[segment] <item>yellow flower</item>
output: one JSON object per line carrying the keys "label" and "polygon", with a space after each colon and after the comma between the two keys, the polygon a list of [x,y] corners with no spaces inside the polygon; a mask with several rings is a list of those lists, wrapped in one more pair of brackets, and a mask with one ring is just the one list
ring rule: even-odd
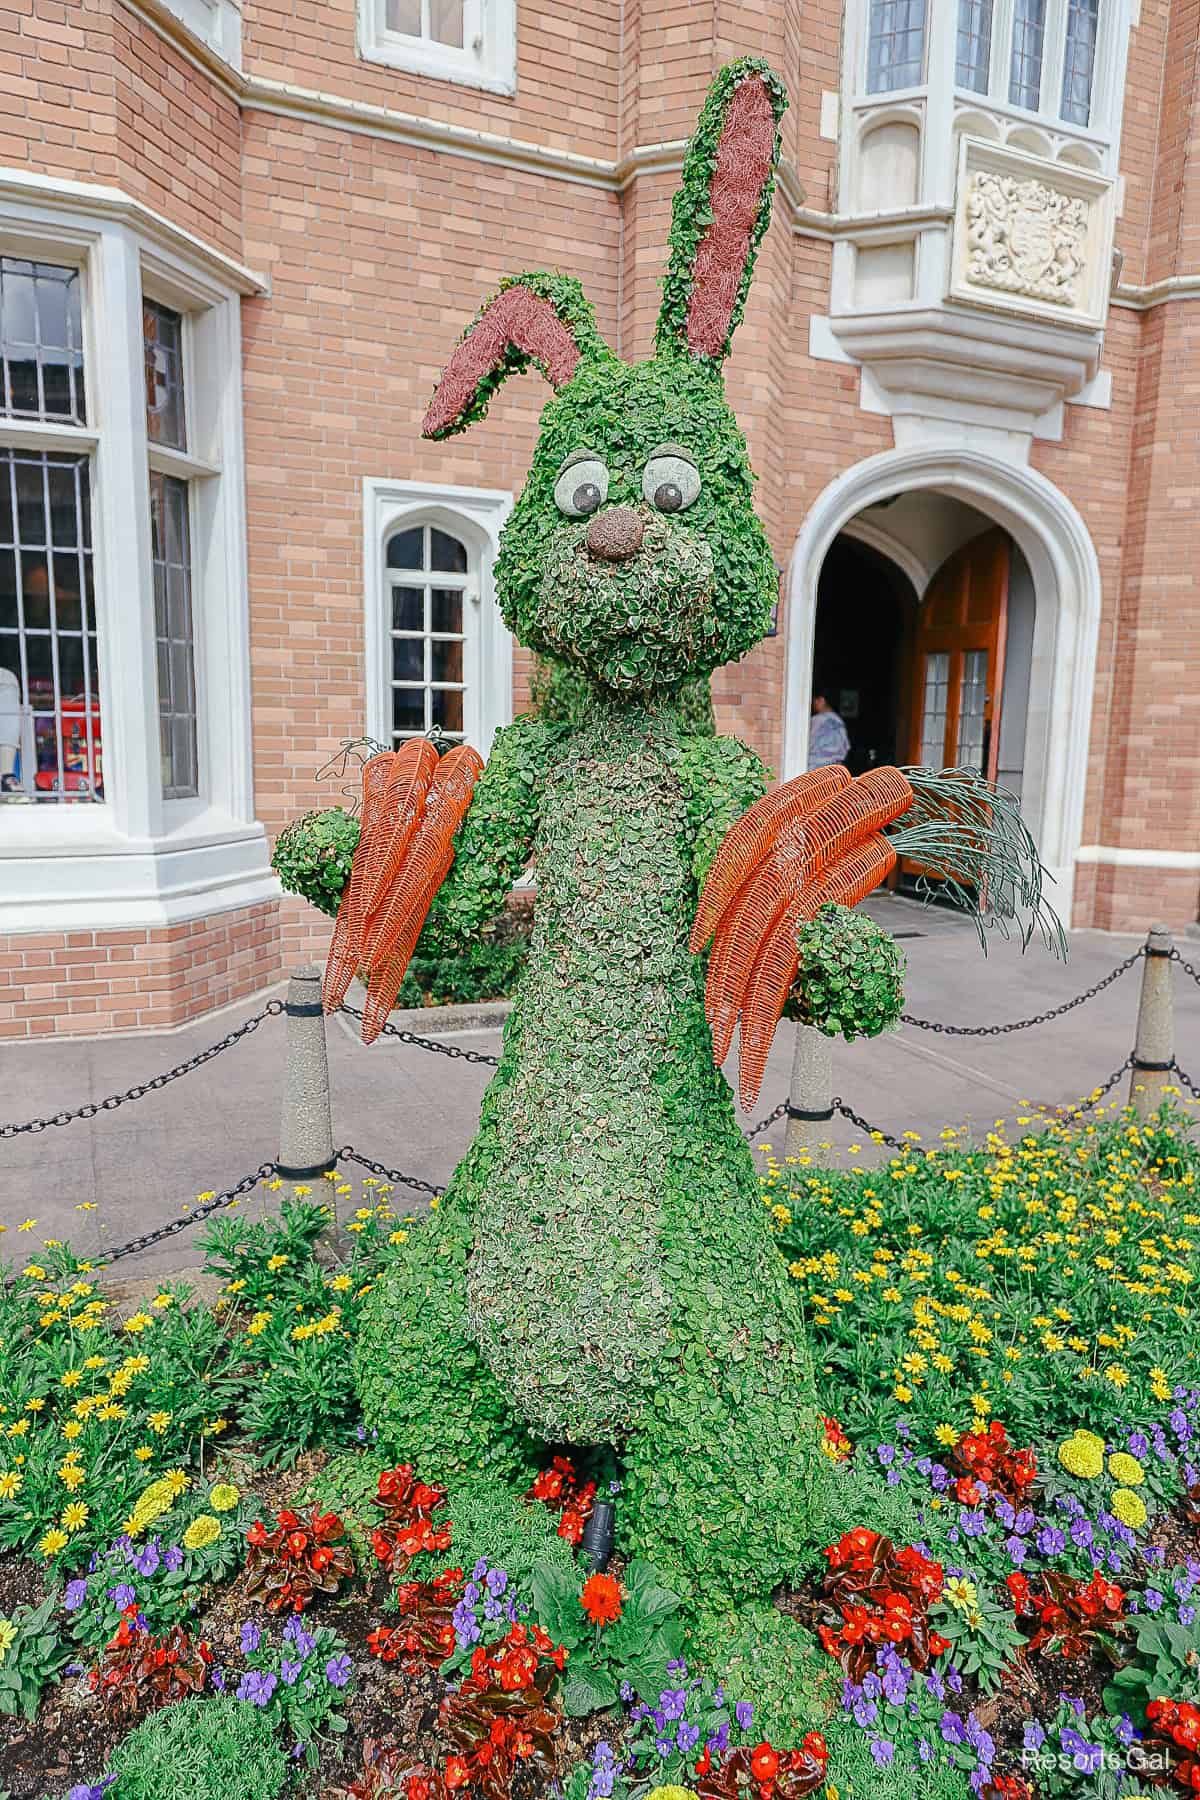
{"label": "yellow flower", "polygon": [[23,1477],[15,1471],[6,1471],[0,1474],[0,1499],[13,1499],[19,1493],[23,1483]]}
{"label": "yellow flower", "polygon": [[154,1324],[151,1315],[143,1311],[139,1311],[125,1321],[123,1329],[126,1333],[139,1334]]}
{"label": "yellow flower", "polygon": [[165,1310],[171,1307],[174,1303],[174,1296],[166,1292],[160,1292],[151,1303],[152,1307],[156,1310]]}
{"label": "yellow flower", "polygon": [[58,1554],[68,1543],[67,1533],[57,1528],[51,1529],[44,1534],[39,1543],[38,1547],[43,1558],[49,1559]]}
{"label": "yellow flower", "polygon": [[215,1512],[221,1513],[232,1510],[238,1503],[240,1499],[240,1493],[237,1487],[230,1483],[216,1483],[210,1491],[209,1502]]}
{"label": "yellow flower", "polygon": [[17,1633],[15,1625],[9,1619],[0,1619],[0,1664],[2,1664],[16,1639]]}
{"label": "yellow flower", "polygon": [[147,1424],[156,1435],[162,1435],[167,1429],[171,1421],[171,1415],[168,1411],[159,1410],[147,1416]]}
{"label": "yellow flower", "polygon": [[944,1591],[946,1599],[957,1610],[966,1616],[978,1612],[978,1591],[975,1583],[963,1576],[946,1580]]}
{"label": "yellow flower", "polygon": [[21,1417],[8,1427],[7,1434],[10,1438],[22,1436],[26,1434],[28,1430],[30,1421],[28,1417]]}
{"label": "yellow flower", "polygon": [[151,1459],[153,1455],[153,1451],[150,1445],[142,1445],[135,1448],[134,1453],[135,1458],[141,1462],[145,1462]]}
{"label": "yellow flower", "polygon": [[351,1284],[351,1280],[349,1276],[344,1274],[339,1274],[332,1279],[330,1285],[333,1290],[338,1292],[342,1292],[348,1289]]}
{"label": "yellow flower", "polygon": [[269,1271],[274,1272],[285,1266],[289,1259],[285,1254],[275,1254],[268,1258],[266,1266]]}
{"label": "yellow flower", "polygon": [[71,1389],[78,1385],[82,1379],[82,1370],[75,1368],[71,1368],[66,1371],[61,1378],[61,1384],[64,1388]]}
{"label": "yellow flower", "polygon": [[220,1536],[221,1528],[219,1520],[210,1514],[200,1514],[190,1524],[183,1535],[182,1542],[184,1547],[189,1550],[201,1549],[211,1544]]}
{"label": "yellow flower", "polygon": [[1139,1461],[1127,1452],[1119,1451],[1110,1456],[1108,1460],[1108,1469],[1113,1478],[1123,1486],[1133,1488],[1141,1485],[1145,1479],[1143,1467]]}
{"label": "yellow flower", "polygon": [[255,1336],[260,1335],[271,1322],[272,1314],[268,1311],[258,1311],[254,1315],[246,1331],[246,1335]]}
{"label": "yellow flower", "polygon": [[960,1435],[955,1428],[947,1424],[942,1424],[935,1428],[934,1435],[937,1442],[944,1447],[951,1448],[958,1442]]}
{"label": "yellow flower", "polygon": [[1145,1504],[1138,1494],[1126,1487],[1118,1487],[1112,1494],[1110,1503],[1112,1511],[1119,1520],[1132,1530],[1136,1530],[1145,1524],[1148,1516]]}
{"label": "yellow flower", "polygon": [[1123,1390],[1128,1384],[1130,1379],[1127,1370],[1120,1365],[1114,1363],[1107,1366],[1103,1372],[1106,1379],[1119,1390]]}
{"label": "yellow flower", "polygon": [[60,1479],[69,1491],[73,1491],[83,1483],[86,1477],[85,1471],[76,1464],[64,1463],[59,1466],[57,1473]]}
{"label": "yellow flower", "polygon": [[647,1796],[647,1800],[698,1800],[694,1790],[675,1785],[669,1785],[656,1788]]}
{"label": "yellow flower", "polygon": [[1059,1446],[1058,1461],[1070,1473],[1080,1479],[1093,1480],[1102,1472],[1104,1464],[1104,1442],[1093,1433],[1079,1429]]}
{"label": "yellow flower", "polygon": [[61,1524],[69,1532],[74,1532],[80,1529],[86,1524],[89,1514],[89,1507],[84,1502],[70,1502],[64,1510],[61,1516]]}

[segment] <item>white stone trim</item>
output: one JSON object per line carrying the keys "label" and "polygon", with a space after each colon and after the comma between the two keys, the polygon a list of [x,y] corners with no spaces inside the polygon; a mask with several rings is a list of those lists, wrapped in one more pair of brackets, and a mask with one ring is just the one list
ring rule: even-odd
{"label": "white stone trim", "polygon": [[240,0],[161,0],[162,4],[177,16],[182,25],[201,43],[232,68],[240,69],[242,59],[242,13]]}
{"label": "white stone trim", "polygon": [[[78,436],[92,453],[92,501],[105,797],[99,805],[0,805],[0,931],[157,926],[270,898],[280,891],[269,869],[265,832],[253,813],[241,382],[240,295],[247,290],[245,271],[172,229],[118,190],[24,179],[10,184],[0,175],[0,243],[81,267],[90,423]],[[191,504],[201,794],[194,799],[165,801],[161,789],[142,324],[143,291],[183,311],[189,383]],[[0,443],[13,439],[0,420]]]}
{"label": "white stone trim", "polygon": [[876,522],[860,517],[850,519],[841,529],[841,534],[874,549],[898,567],[913,587],[918,603],[923,600],[930,581],[936,571],[927,567],[911,548]]}
{"label": "white stone trim", "polygon": [[365,641],[365,732],[378,741],[391,744],[390,687],[390,637],[385,601],[386,574],[385,543],[398,529],[425,523],[439,526],[467,543],[475,579],[465,589],[464,683],[467,691],[464,718],[465,739],[486,758],[497,729],[512,719],[512,640],[500,616],[494,593],[494,567],[501,531],[514,503],[511,492],[366,476],[363,483],[364,538],[363,543]]}
{"label": "white stone trim", "polygon": [[1097,844],[1082,846],[1075,855],[1077,864],[1092,864],[1200,871],[1200,852],[1175,851],[1166,849],[1110,847]]}
{"label": "white stone trim", "polygon": [[783,776],[787,779],[806,768],[817,588],[821,567],[833,539],[866,508],[898,492],[935,488],[971,503],[1010,532],[1030,565],[1037,601],[1024,768],[1023,806],[1043,859],[1055,881],[1050,900],[1070,920],[1075,867],[1081,839],[1101,602],[1100,570],[1094,546],[1080,515],[1070,501],[1040,471],[1015,465],[961,441],[884,451],[845,471],[818,496],[796,541],[788,576]]}

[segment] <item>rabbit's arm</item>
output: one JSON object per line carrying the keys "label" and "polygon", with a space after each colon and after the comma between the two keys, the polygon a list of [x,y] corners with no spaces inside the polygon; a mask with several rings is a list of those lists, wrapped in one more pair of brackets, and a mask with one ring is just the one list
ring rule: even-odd
{"label": "rabbit's arm", "polygon": [[564,729],[524,715],[496,734],[493,749],[454,842],[454,862],[432,905],[419,941],[422,954],[445,954],[457,948],[502,910],[513,884],[528,863],[539,821],[542,792]]}
{"label": "rabbit's arm", "polygon": [[746,811],[766,790],[770,773],[756,754],[737,738],[699,735],[683,738],[677,768],[685,790],[690,830],[692,865],[698,889],[702,887],[725,836]]}

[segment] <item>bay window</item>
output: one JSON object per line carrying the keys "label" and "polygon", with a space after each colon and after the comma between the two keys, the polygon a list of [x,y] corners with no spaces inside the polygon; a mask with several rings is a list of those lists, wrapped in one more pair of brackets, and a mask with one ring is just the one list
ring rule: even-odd
{"label": "bay window", "polygon": [[253,817],[241,404],[240,299],[260,286],[249,273],[117,190],[64,182],[62,191],[9,171],[0,183],[0,931],[160,925],[274,897],[264,830]]}

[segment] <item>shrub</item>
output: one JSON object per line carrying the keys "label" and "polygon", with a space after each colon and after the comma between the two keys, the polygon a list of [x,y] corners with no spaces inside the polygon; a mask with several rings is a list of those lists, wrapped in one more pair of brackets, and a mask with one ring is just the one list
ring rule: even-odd
{"label": "shrub", "polygon": [[469,1004],[510,997],[514,991],[529,957],[530,917],[506,910],[467,941],[432,954],[416,951],[398,995],[397,1005],[413,1007],[431,1004]]}
{"label": "shrub", "polygon": [[0,1619],[0,1714],[18,1714],[31,1721],[36,1717],[43,1688],[57,1678],[67,1658],[67,1651],[54,1624],[54,1614],[57,1609],[57,1595],[51,1593],[36,1608],[25,1604],[18,1605],[10,1619]]}
{"label": "shrub", "polygon": [[360,822],[356,816],[339,807],[306,814],[285,827],[276,841],[271,863],[285,889],[302,897],[329,916],[336,916],[342,892],[348,880],[354,851],[360,832]]}
{"label": "shrub", "polygon": [[843,1036],[848,1043],[858,1036],[873,1037],[897,1024],[904,997],[905,956],[889,933],[860,911],[828,904],[799,931],[800,960],[787,1013],[829,1036]]}
{"label": "shrub", "polygon": [[158,1710],[129,1734],[112,1754],[111,1765],[118,1778],[113,1800],[163,1800],[170,1795],[181,1800],[271,1800],[284,1788],[289,1763],[270,1726],[256,1708],[225,1697],[190,1699]]}

